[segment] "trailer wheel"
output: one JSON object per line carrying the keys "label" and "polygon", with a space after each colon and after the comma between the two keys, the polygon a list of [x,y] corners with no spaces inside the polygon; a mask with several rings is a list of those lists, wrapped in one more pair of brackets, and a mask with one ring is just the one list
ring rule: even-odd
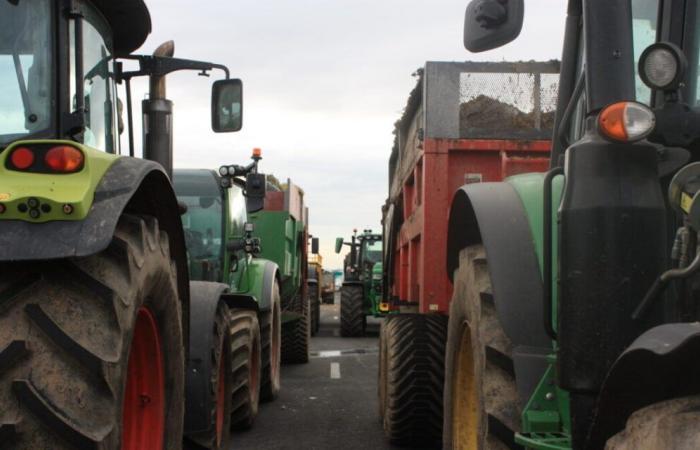
{"label": "trailer wheel", "polygon": [[341,324],[341,336],[346,337],[359,337],[364,335],[366,327],[366,318],[364,308],[364,301],[363,297],[364,291],[362,285],[346,285],[341,288],[340,318]]}
{"label": "trailer wheel", "polygon": [[491,283],[483,247],[479,245],[465,248],[460,254],[459,267],[455,273],[453,298],[451,302],[446,353],[444,407],[444,448],[457,450],[466,449],[472,450],[515,448],[514,433],[519,430],[520,410],[512,358],[512,346],[498,319],[491,291]]}
{"label": "trailer wheel", "polygon": [[378,389],[378,394],[379,412],[380,420],[383,422],[385,414],[386,402],[387,380],[387,344],[386,331],[387,325],[392,316],[384,318],[380,326],[379,347]]}
{"label": "trailer wheel", "polygon": [[262,401],[270,401],[275,399],[279,395],[281,383],[280,378],[281,352],[281,313],[279,285],[276,279],[273,286],[272,303],[270,311],[265,312],[260,315],[262,354],[261,388],[260,397]]}
{"label": "trailer wheel", "polygon": [[63,450],[81,448],[117,450],[179,448],[182,439],[184,394],[184,360],[182,319],[174,265],[171,260],[168,236],[160,230],[156,218],[126,215],[120,218],[110,247],[89,257],[42,262],[0,264],[0,440],[3,448]]}
{"label": "trailer wheel", "polygon": [[206,432],[186,435],[188,442],[193,444],[192,448],[215,449],[227,449],[230,443],[232,379],[231,356],[229,352],[231,347],[230,336],[228,331],[231,327],[231,314],[226,304],[221,300],[217,307],[215,318],[211,331],[213,335],[212,346],[209,351],[213,369],[209,375],[210,382],[209,389],[211,397],[210,426]]}
{"label": "trailer wheel", "polygon": [[444,358],[447,318],[439,315],[413,314],[391,315],[385,326],[386,373],[380,375],[380,379],[385,378],[385,392],[383,426],[386,435],[392,443],[403,446],[423,448],[438,448],[442,441],[442,415]]}
{"label": "trailer wheel", "polygon": [[320,303],[319,296],[318,285],[309,284],[307,289],[310,300],[311,320],[311,336],[315,336],[318,332],[320,327]]}
{"label": "trailer wheel", "polygon": [[700,441],[700,396],[678,398],[653,404],[637,411],[629,417],[625,429],[608,440],[605,450],[651,450],[664,448],[678,450],[696,450]]}
{"label": "trailer wheel", "polygon": [[260,330],[257,315],[254,311],[239,309],[230,309],[230,325],[229,329],[230,341],[230,357],[233,375],[232,384],[231,427],[237,429],[247,429],[251,427],[258,413],[261,375],[261,351]]}
{"label": "trailer wheel", "polygon": [[299,295],[293,300],[294,311],[301,314],[300,318],[291,322],[284,324],[282,328],[282,363],[289,364],[293,364],[308,363],[309,359],[310,331],[310,306],[308,297],[304,298]]}

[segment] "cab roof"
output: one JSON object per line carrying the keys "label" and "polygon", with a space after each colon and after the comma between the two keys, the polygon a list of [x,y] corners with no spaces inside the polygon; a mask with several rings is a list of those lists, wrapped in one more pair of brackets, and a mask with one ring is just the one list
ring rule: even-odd
{"label": "cab roof", "polygon": [[151,30],[151,18],[148,8],[143,0],[90,0],[102,13],[110,25],[113,31],[114,50],[115,56],[124,56],[129,54],[139,48],[145,41]]}

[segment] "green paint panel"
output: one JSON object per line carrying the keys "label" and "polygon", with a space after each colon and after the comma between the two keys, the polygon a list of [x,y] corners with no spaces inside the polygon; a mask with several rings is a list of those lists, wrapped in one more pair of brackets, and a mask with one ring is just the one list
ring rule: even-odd
{"label": "green paint panel", "polygon": [[[17,141],[0,153],[0,202],[7,210],[0,215],[0,220],[19,220],[36,223],[55,221],[79,221],[86,217],[92,205],[97,186],[109,168],[119,157],[114,155],[95,150],[72,141],[56,140],[32,140],[28,141]],[[34,145],[69,145],[82,151],[85,158],[84,168],[77,173],[67,174],[48,174],[30,173],[6,169],[6,160],[15,148],[22,146],[30,148]],[[35,199],[45,208],[50,208],[49,212],[45,209],[39,208],[40,216],[36,218],[30,217],[29,210],[21,212],[22,205],[27,205],[30,198]],[[64,205],[70,205],[72,212],[68,215],[64,210]]]}

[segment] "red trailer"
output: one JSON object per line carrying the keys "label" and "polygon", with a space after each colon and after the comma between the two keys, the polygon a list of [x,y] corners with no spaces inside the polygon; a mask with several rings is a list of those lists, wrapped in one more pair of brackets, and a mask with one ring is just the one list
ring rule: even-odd
{"label": "red trailer", "polygon": [[[428,366],[437,366],[443,358],[445,328],[452,288],[446,269],[446,244],[450,204],[454,193],[464,184],[501,180],[505,177],[521,173],[547,170],[558,82],[558,61],[546,62],[491,63],[475,62],[427,62],[424,69],[419,69],[417,86],[411,93],[403,115],[395,129],[395,143],[389,162],[389,196],[383,209],[385,298],[389,299],[392,309],[401,311],[387,320],[381,332],[380,399],[386,434],[397,443],[415,443],[416,435],[424,436],[426,445],[440,441],[442,424],[442,367],[423,369]],[[412,333],[413,348],[390,348],[394,338]],[[390,373],[392,364],[405,373]],[[411,385],[414,392],[400,392]],[[429,362],[418,354],[428,354]]]}

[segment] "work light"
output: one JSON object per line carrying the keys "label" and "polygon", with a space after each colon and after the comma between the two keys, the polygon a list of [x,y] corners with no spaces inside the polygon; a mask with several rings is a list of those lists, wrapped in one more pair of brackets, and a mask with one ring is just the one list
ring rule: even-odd
{"label": "work light", "polygon": [[660,42],[651,45],[645,49],[640,58],[638,65],[639,73],[643,82],[652,89],[669,90],[677,89],[685,74],[685,70],[687,65],[687,61],[681,50],[676,46],[672,44],[664,42]]}

